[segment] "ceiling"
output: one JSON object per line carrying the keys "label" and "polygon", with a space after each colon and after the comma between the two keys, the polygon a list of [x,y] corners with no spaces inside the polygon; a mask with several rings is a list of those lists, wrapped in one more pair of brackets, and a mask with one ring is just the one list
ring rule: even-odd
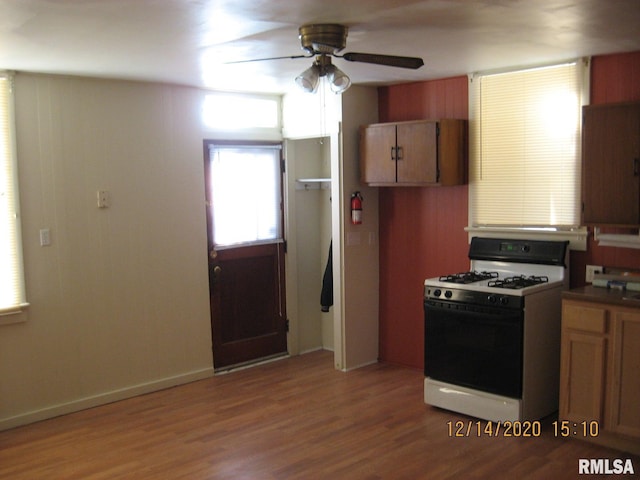
{"label": "ceiling", "polygon": [[472,72],[559,61],[580,56],[640,50],[640,2],[636,0],[244,0],[0,0],[0,69],[157,81],[226,90],[283,93],[294,87],[293,78],[312,64],[311,58],[277,60],[230,64],[225,62],[303,54],[298,37],[298,26],[309,23],[340,23],[349,27],[347,46],[342,53],[350,51],[422,57],[426,65],[416,71],[333,59],[335,64],[350,76],[354,84],[381,85],[462,75]]}

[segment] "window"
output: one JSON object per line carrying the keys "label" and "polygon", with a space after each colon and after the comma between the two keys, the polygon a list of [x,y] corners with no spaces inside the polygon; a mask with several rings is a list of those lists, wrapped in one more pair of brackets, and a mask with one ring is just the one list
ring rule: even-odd
{"label": "window", "polygon": [[280,101],[278,97],[263,97],[234,94],[213,93],[206,96],[203,105],[202,119],[205,125],[210,128],[225,130],[252,129],[275,129],[280,127]]}
{"label": "window", "polygon": [[17,165],[15,151],[15,143],[13,109],[12,76],[8,74],[0,73],[0,315],[19,312],[22,308],[26,306],[22,259],[18,188],[17,183]]}
{"label": "window", "polygon": [[470,83],[470,152],[469,229],[520,229],[548,231],[571,231],[579,228],[580,220],[581,137],[580,132],[586,62],[578,61],[571,63],[496,74],[484,74],[473,76]]}
{"label": "window", "polygon": [[210,197],[213,205],[212,224],[214,246],[219,247],[256,243],[276,242],[282,240],[281,187],[281,171],[280,167],[281,145],[213,144],[209,146],[210,165],[208,182],[211,186]]}

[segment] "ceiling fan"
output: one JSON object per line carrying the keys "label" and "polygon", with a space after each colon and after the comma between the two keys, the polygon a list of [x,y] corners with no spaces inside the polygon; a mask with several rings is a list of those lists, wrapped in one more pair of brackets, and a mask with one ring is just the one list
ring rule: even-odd
{"label": "ceiling fan", "polygon": [[248,60],[229,63],[240,63],[281,59],[311,58],[309,57],[317,56],[312,66],[299,75],[294,81],[304,90],[312,93],[316,91],[321,77],[327,77],[332,90],[337,93],[341,93],[349,87],[351,82],[346,74],[331,63],[331,56],[349,61],[412,69],[417,69],[424,65],[422,58],[376,54],[349,52],[342,55],[337,54],[345,48],[348,29],[345,25],[334,24],[309,24],[299,27],[299,36],[302,48],[307,54],[293,56],[275,57],[253,60]]}

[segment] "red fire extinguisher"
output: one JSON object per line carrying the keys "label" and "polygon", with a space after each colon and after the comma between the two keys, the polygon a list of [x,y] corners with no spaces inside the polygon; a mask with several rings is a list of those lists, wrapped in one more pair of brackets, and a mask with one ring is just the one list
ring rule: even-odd
{"label": "red fire extinguisher", "polygon": [[351,196],[351,220],[354,225],[362,224],[362,204],[363,198],[359,191],[355,191]]}

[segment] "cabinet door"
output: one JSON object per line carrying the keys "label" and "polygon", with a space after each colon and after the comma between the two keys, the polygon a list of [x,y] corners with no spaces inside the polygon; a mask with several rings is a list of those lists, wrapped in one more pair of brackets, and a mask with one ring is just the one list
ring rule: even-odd
{"label": "cabinet door", "polygon": [[361,180],[365,183],[369,183],[374,184],[378,183],[387,184],[396,182],[396,125],[379,125],[363,126],[360,131],[360,136]]}
{"label": "cabinet door", "polygon": [[421,184],[437,183],[438,177],[437,122],[420,122],[418,123],[402,123],[397,125],[397,146],[398,150],[397,161],[397,182],[408,184],[414,183]]}
{"label": "cabinet door", "polygon": [[631,104],[603,105],[583,107],[583,223],[599,225],[640,225],[640,102]]}
{"label": "cabinet door", "polygon": [[603,408],[606,340],[604,336],[585,333],[563,328],[560,381],[560,394],[559,417],[573,422],[590,421],[595,420],[601,422],[603,413]]}
{"label": "cabinet door", "polygon": [[607,428],[621,434],[632,436],[640,439],[640,313],[626,310],[613,310],[613,342],[611,363],[612,367],[612,379],[610,391],[609,413]]}

